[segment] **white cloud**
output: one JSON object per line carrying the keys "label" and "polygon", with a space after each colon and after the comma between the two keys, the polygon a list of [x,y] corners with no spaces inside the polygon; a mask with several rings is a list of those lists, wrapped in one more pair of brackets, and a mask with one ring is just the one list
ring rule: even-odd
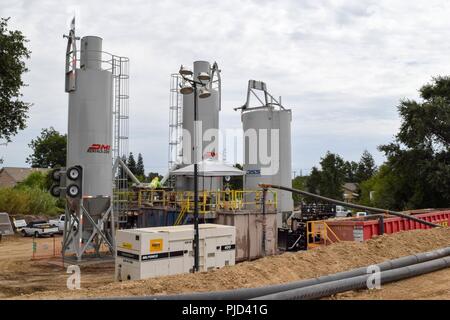
{"label": "white cloud", "polygon": [[73,10],[79,13],[77,31],[79,35],[95,34],[104,38],[104,50],[131,58],[130,98],[130,151],[143,153],[147,169],[163,172],[167,166],[169,75],[182,64],[189,64],[195,60],[217,60],[222,70],[223,92],[221,127],[240,127],[240,115],[231,109],[244,103],[247,79],[265,80],[275,96],[282,95],[284,104],[293,110],[293,168],[311,168],[328,149],[356,161],[365,148],[374,153],[379,163],[382,159],[375,146],[390,141],[400,124],[395,110],[399,99],[404,97],[417,98],[417,89],[433,76],[450,73],[449,49],[450,3],[446,1],[263,1],[127,1],[59,1],[3,0],[0,4],[1,16],[11,16],[10,26],[21,30],[30,40],[32,58],[29,62],[30,72],[25,78],[30,87],[24,88],[24,99],[34,103],[27,129],[19,134],[8,147],[5,165],[23,165],[28,151],[27,144],[42,128],[52,126],[65,133],[67,124],[67,99],[63,86],[65,42],[62,38]]}

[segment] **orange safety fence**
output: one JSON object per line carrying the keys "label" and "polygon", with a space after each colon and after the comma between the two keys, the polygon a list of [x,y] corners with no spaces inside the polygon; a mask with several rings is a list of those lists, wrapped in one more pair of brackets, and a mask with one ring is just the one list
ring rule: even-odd
{"label": "orange safety fence", "polygon": [[58,238],[54,237],[50,238],[36,238],[32,237],[32,260],[46,259],[54,257],[61,256],[61,242],[62,238]]}
{"label": "orange safety fence", "polygon": [[[48,259],[58,257],[62,257],[62,243],[63,237],[41,238],[36,238],[32,237],[32,255],[31,260]],[[103,253],[109,252],[109,248],[106,244],[102,243],[99,251]],[[85,254],[91,254],[95,253],[95,249],[92,248],[85,251]]]}

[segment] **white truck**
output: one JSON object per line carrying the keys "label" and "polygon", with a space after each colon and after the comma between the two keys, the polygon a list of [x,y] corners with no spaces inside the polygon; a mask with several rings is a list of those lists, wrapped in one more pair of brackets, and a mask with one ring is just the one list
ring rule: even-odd
{"label": "white truck", "polygon": [[64,228],[65,219],[65,215],[63,214],[59,216],[59,219],[53,219],[49,220],[49,224],[51,224],[57,227],[59,232],[63,232]]}
{"label": "white truck", "polygon": [[[49,220],[49,224],[50,224],[54,225],[58,227],[59,233],[63,233],[65,225],[65,215],[63,214],[62,213],[59,217],[59,219],[53,219]],[[75,221],[74,225],[74,229],[76,228],[77,224]],[[73,218],[72,219],[73,221]]]}
{"label": "white truck", "polygon": [[352,215],[352,211],[345,208],[345,207],[337,205],[336,208],[336,217],[351,217]]}
{"label": "white truck", "polygon": [[41,221],[33,221],[29,223],[24,227],[22,228],[21,232],[23,236],[33,236],[37,238],[38,237],[46,235],[47,236],[52,236],[57,233],[58,233],[58,227],[55,226],[51,224],[44,220],[39,220]]}

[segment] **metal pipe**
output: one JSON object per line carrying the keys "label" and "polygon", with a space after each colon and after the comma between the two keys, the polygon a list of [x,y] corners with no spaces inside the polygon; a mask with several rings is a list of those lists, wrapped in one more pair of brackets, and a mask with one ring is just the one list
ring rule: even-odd
{"label": "metal pipe", "polygon": [[198,170],[197,147],[198,149],[197,142],[197,128],[196,124],[197,120],[197,98],[198,100],[197,93],[197,83],[193,81],[194,95],[194,266],[193,271],[198,273],[199,269],[199,223],[198,200]]}
{"label": "metal pipe", "polygon": [[355,204],[342,201],[322,196],[312,193],[301,190],[286,187],[277,185],[267,184],[260,184],[259,186],[262,188],[270,188],[282,190],[291,192],[315,198],[321,200],[339,205],[356,209],[360,209],[380,213],[384,213],[392,215],[397,216],[417,222],[431,227],[441,227],[440,225],[429,222],[406,214],[400,212],[384,209],[377,208]]}
{"label": "metal pipe", "polygon": [[267,189],[264,188],[263,190],[262,199],[262,213],[263,217],[262,230],[262,248],[263,256],[267,255],[266,254],[266,199]]}
{"label": "metal pipe", "polygon": [[294,248],[295,248],[295,247],[302,237],[302,235],[300,235],[291,247],[288,248],[288,250],[290,250]]}
{"label": "metal pipe", "polygon": [[[372,273],[363,275],[329,282],[291,290],[276,293],[255,298],[254,300],[303,300],[316,299],[351,290],[366,289],[371,279]],[[445,257],[416,264],[381,272],[379,275],[380,284],[383,284],[421,275],[450,267],[450,257]]]}
{"label": "metal pipe", "polygon": [[[160,295],[133,297],[126,297],[126,299],[145,300],[244,300],[267,295],[294,289],[303,288],[314,285],[365,275],[367,275],[367,267],[362,267],[351,270],[323,276],[317,278],[305,279],[284,284],[280,284],[253,288],[245,288],[230,290],[210,292],[201,292],[184,294],[170,295]],[[448,256],[450,256],[450,247],[447,247],[431,251],[398,258],[385,261],[376,265],[382,271],[394,269],[416,264],[437,259]],[[111,299],[123,299],[123,297],[114,297]]]}
{"label": "metal pipe", "polygon": [[120,166],[124,169],[126,173],[132,180],[134,182],[139,185],[141,183],[136,177],[122,160],[119,156],[116,160]]}

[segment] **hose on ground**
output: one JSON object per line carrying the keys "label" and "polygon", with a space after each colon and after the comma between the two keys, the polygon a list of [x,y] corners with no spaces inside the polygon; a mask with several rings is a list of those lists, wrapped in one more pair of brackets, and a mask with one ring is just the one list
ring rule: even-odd
{"label": "hose on ground", "polygon": [[[291,290],[276,293],[255,298],[253,300],[305,300],[316,299],[347,291],[368,288],[368,280],[371,275],[369,274],[329,282]],[[450,267],[450,257],[445,257],[436,259],[395,269],[383,271],[380,274],[380,284],[383,284],[417,276]]]}
{"label": "hose on ground", "polygon": [[[230,290],[210,292],[202,292],[185,294],[169,295],[160,295],[133,297],[127,297],[127,299],[140,300],[245,300],[257,297],[270,295],[279,292],[302,288],[306,287],[359,276],[363,276],[367,277],[367,267],[362,267],[351,270],[309,279],[305,279],[289,283],[252,288],[245,288]],[[450,256],[450,247],[439,249],[385,261],[375,265],[382,271],[394,269],[428,261],[448,256]],[[114,299],[121,299],[119,298],[111,298]]]}

